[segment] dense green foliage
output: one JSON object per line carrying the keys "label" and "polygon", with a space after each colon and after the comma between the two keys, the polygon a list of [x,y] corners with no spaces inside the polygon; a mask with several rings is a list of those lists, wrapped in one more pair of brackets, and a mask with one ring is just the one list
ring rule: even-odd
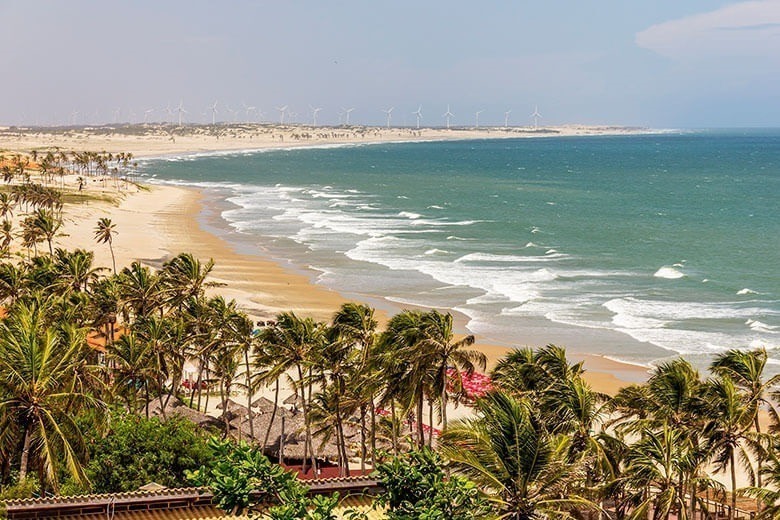
{"label": "dense green foliage", "polygon": [[275,520],[329,520],[334,518],[332,512],[338,502],[338,494],[328,497],[309,497],[308,488],[301,483],[294,474],[284,470],[281,466],[271,463],[256,446],[251,446],[245,442],[233,443],[212,438],[209,444],[215,455],[215,459],[210,464],[188,474],[190,481],[199,486],[206,486],[211,489],[220,508],[234,515],[255,512],[261,509],[266,517]]}
{"label": "dense green foliage", "polygon": [[377,478],[385,490],[377,497],[377,504],[387,509],[387,520],[413,520],[417,519],[438,520],[470,520],[474,518],[487,518],[492,515],[492,508],[474,482],[458,476],[446,478],[442,467],[443,463],[440,457],[428,448],[391,459],[377,466]]}
{"label": "dense green foliage", "polygon": [[104,437],[89,440],[90,460],[85,470],[95,492],[131,491],[151,482],[168,487],[185,487],[190,485],[185,476],[185,472],[194,470],[211,461],[214,455],[207,444],[207,438],[201,429],[186,419],[173,417],[165,421],[155,418],[148,419],[134,415],[122,414],[113,416],[110,429]]}

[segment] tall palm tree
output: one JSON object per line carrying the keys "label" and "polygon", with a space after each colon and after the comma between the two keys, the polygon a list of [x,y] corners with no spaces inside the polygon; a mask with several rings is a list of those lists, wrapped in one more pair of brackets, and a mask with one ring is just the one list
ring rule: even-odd
{"label": "tall palm tree", "polygon": [[110,218],[104,217],[98,220],[95,230],[95,240],[99,243],[108,243],[112,259],[112,265],[114,274],[116,274],[116,263],[113,248],[113,237],[117,234],[116,227]]}
{"label": "tall palm tree", "polygon": [[347,399],[351,399],[359,411],[361,443],[361,469],[364,470],[367,456],[366,435],[366,412],[369,411],[370,421],[369,435],[372,461],[376,450],[376,412],[375,401],[379,388],[379,379],[372,359],[376,352],[378,322],[374,315],[374,309],[364,304],[344,303],[333,317],[331,329],[335,342],[353,346],[352,357],[358,358],[350,360],[350,364],[341,364],[347,369],[341,382],[341,397],[348,393]]}
{"label": "tall palm tree", "polygon": [[50,255],[53,255],[53,249],[52,242],[62,225],[62,219],[54,215],[52,211],[40,207],[35,213],[32,218],[32,225],[34,229],[38,230],[39,234],[47,241]]}
{"label": "tall palm tree", "polygon": [[755,473],[751,464],[751,457],[746,445],[752,440],[748,432],[753,425],[754,407],[728,375],[707,382],[703,398],[703,412],[708,421],[703,433],[715,458],[716,470],[722,471],[729,467],[731,480],[731,507],[728,519],[733,520],[736,508],[736,470],[739,459],[752,477]]}
{"label": "tall palm tree", "polygon": [[65,334],[47,325],[47,315],[49,304],[48,300],[34,300],[15,305],[7,319],[0,324],[0,393],[3,397],[0,406],[5,420],[11,420],[18,424],[22,447],[19,469],[19,479],[25,479],[31,467],[39,468],[41,482],[50,484],[56,491],[58,486],[59,462],[64,460],[65,468],[75,481],[85,485],[87,481],[82,465],[86,453],[82,432],[75,419],[77,411],[84,408],[104,408],[104,403],[98,398],[85,391],[81,380],[87,355],[85,330],[71,331]]}
{"label": "tall palm tree", "polygon": [[415,407],[417,445],[421,449],[425,444],[425,437],[423,427],[423,409],[426,390],[430,389],[435,374],[430,353],[417,348],[423,335],[423,312],[405,310],[392,317],[380,338],[380,349],[382,360],[382,369],[384,370],[387,383],[382,401],[391,404],[395,416],[394,407],[396,401],[400,402],[404,413]]}
{"label": "tall palm tree", "polygon": [[[780,382],[780,373],[765,380],[764,373],[768,359],[767,349],[762,348],[750,351],[731,350],[716,357],[709,368],[711,372],[720,376],[728,376],[738,386],[744,390],[753,414],[753,427],[760,438],[762,432],[759,414],[760,410],[769,405],[768,394],[769,390]],[[759,451],[757,458],[756,487],[762,487],[762,473],[761,469],[763,456]]]}
{"label": "tall palm tree", "polygon": [[[306,376],[312,356],[312,351],[318,350],[325,340],[325,327],[311,318],[301,318],[292,312],[286,312],[278,315],[274,326],[265,329],[261,332],[259,340],[269,352],[273,352],[273,364],[267,374],[268,379],[275,380],[284,376],[290,371],[294,372],[291,382],[303,409],[305,424],[305,432],[306,438],[304,452],[311,457],[312,466],[315,465],[311,431],[308,415],[309,406],[307,393]],[[303,469],[306,470],[306,457],[304,457]]]}
{"label": "tall palm tree", "polygon": [[492,393],[476,402],[477,417],[451,423],[440,439],[440,450],[454,472],[473,480],[495,505],[501,518],[520,520],[533,520],[544,517],[567,518],[574,507],[597,509],[596,505],[573,492],[572,481],[581,476],[579,465],[568,460],[569,442],[565,436],[549,434],[534,416],[530,402],[501,393]]}
{"label": "tall palm tree", "polygon": [[160,274],[163,284],[169,287],[169,296],[173,299],[170,303],[171,307],[180,307],[181,303],[187,299],[200,296],[204,287],[214,284],[206,283],[206,279],[214,268],[214,261],[211,259],[204,264],[189,253],[181,253],[164,264]]}
{"label": "tall palm tree", "polygon": [[438,393],[443,427],[447,428],[447,416],[448,390],[452,383],[462,388],[462,371],[470,375],[478,367],[484,371],[486,364],[486,357],[484,353],[474,350],[465,349],[474,344],[475,339],[473,335],[467,335],[458,340],[454,340],[453,325],[453,316],[449,313],[443,314],[435,310],[431,310],[423,315],[423,333],[417,348],[421,347],[432,356],[433,367],[436,372],[433,390]]}
{"label": "tall palm tree", "polygon": [[626,478],[636,493],[638,505],[629,517],[632,520],[646,519],[650,511],[654,520],[669,519],[672,514],[676,512],[681,520],[686,520],[688,516],[686,507],[684,482],[691,466],[691,457],[695,457],[695,448],[686,432],[667,423],[659,431],[644,430],[639,441],[632,446],[626,457]]}

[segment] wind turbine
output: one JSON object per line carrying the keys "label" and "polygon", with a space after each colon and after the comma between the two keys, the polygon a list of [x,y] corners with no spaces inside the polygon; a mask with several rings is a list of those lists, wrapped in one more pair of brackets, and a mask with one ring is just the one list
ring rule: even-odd
{"label": "wind turbine", "polygon": [[323,109],[321,108],[316,108],[310,105],[310,109],[312,110],[313,126],[316,127],[317,125],[317,117],[318,113]]}
{"label": "wind turbine", "polygon": [[171,108],[170,103],[168,103],[166,107],[167,108],[162,109],[168,114],[169,120],[171,123],[173,120],[173,111]]}
{"label": "wind turbine", "polygon": [[250,117],[250,113],[255,112],[256,114],[257,108],[254,106],[248,106],[243,102],[242,101],[242,105],[245,111],[247,119],[247,121],[252,121]]}
{"label": "wind turbine", "polygon": [[479,126],[479,115],[484,112],[484,110],[480,110],[475,112],[475,126],[478,130]]}
{"label": "wind turbine", "polygon": [[148,118],[150,114],[154,112],[156,110],[153,108],[151,108],[144,111],[144,123],[145,125],[148,121]]}
{"label": "wind turbine", "polygon": [[350,113],[356,109],[354,108],[355,107],[347,109],[343,108],[342,109],[345,115],[345,125],[349,127]]}
{"label": "wind turbine", "polygon": [[284,123],[284,119],[285,113],[288,109],[288,105],[284,105],[284,106],[275,108],[280,112],[280,124],[283,125]]}
{"label": "wind turbine", "polygon": [[187,111],[183,109],[183,100],[180,100],[180,102],[178,106],[175,110],[178,114],[178,126],[182,126],[182,116],[187,113]]}
{"label": "wind turbine", "polygon": [[507,128],[508,126],[508,122],[509,116],[511,112],[511,109],[505,112],[505,115],[504,128]]}
{"label": "wind turbine", "polygon": [[450,110],[450,106],[448,103],[446,112],[443,116],[446,120],[446,128],[450,130],[450,118],[455,116],[454,115]]}
{"label": "wind turbine", "polygon": [[420,127],[420,121],[422,117],[421,108],[421,104],[418,108],[416,112],[411,113],[416,116],[416,128],[419,129]]}
{"label": "wind turbine", "polygon": [[534,130],[538,129],[538,120],[542,117],[540,113],[538,112],[538,108],[535,104],[535,109],[533,113],[530,117],[534,118]]}
{"label": "wind turbine", "polygon": [[232,115],[232,121],[234,124],[237,120],[237,118],[238,110],[231,109],[228,105],[225,105],[226,110]]}
{"label": "wind turbine", "polygon": [[120,121],[119,120],[121,109],[122,108],[118,107],[113,110],[114,117],[114,121],[113,119],[114,124],[116,124]]}
{"label": "wind turbine", "polygon": [[386,110],[382,109],[381,111],[385,113],[387,116],[387,120],[386,124],[387,128],[390,128],[391,116],[392,112],[394,109],[394,107],[390,107],[390,108]]}
{"label": "wind turbine", "polygon": [[218,113],[217,108],[217,104],[219,103],[215,100],[214,104],[207,107],[211,110],[212,116],[212,125],[216,125],[216,114]]}

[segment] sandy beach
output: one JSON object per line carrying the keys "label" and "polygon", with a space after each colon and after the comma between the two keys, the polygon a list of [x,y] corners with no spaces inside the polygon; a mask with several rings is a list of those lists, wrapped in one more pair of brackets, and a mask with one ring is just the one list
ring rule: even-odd
{"label": "sandy beach", "polygon": [[[115,223],[118,233],[114,243],[117,265],[124,266],[136,260],[153,267],[159,267],[163,262],[181,252],[189,252],[202,260],[215,259],[212,280],[220,285],[211,290],[237,302],[241,308],[256,320],[268,319],[287,309],[321,320],[328,320],[341,303],[349,300],[348,296],[314,283],[312,274],[261,254],[241,254],[225,239],[204,230],[201,219],[206,201],[199,191],[180,187],[153,185],[142,190],[131,185],[121,191],[118,203],[94,202],[66,206],[62,235],[57,240],[58,247],[94,249],[96,264],[110,269],[111,259],[108,248],[94,243],[94,225],[100,217],[109,217]],[[282,127],[278,125],[243,125],[173,128],[149,125],[142,134],[137,127],[122,130],[108,128],[22,131],[0,130],[0,153],[10,154],[53,149],[89,151],[131,152],[136,158],[221,151],[355,143],[569,135],[600,135],[642,132],[635,128],[573,126],[550,128],[537,133],[528,128],[492,129],[411,129]],[[644,367],[614,361],[598,354],[575,352],[570,355],[572,360],[585,362],[589,381],[596,390],[612,394],[621,386],[646,379],[648,373]],[[476,346],[487,355],[491,366],[508,351],[509,347],[481,342],[478,336]],[[88,193],[117,192],[111,184],[98,178],[89,178],[85,188]],[[386,321],[389,312],[401,311],[401,307],[388,303],[378,310],[380,321]],[[521,345],[542,346],[545,342],[542,337],[530,337]],[[76,189],[76,176],[67,176],[64,183]],[[456,316],[461,334],[465,332],[465,318]]]}

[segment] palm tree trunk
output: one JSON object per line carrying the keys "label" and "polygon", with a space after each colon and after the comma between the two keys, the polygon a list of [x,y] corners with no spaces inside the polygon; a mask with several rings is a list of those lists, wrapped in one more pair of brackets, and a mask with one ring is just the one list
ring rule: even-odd
{"label": "palm tree trunk", "polygon": [[366,405],[361,405],[360,412],[360,425],[361,447],[361,458],[360,462],[361,466],[361,472],[364,473],[365,469],[367,455],[366,436]]}
{"label": "palm tree trunk", "polygon": [[393,454],[397,457],[399,452],[398,447],[398,438],[396,426],[396,413],[395,400],[391,398],[391,422]]}
{"label": "palm tree trunk", "polygon": [[274,407],[272,413],[272,415],[267,428],[262,446],[262,449],[265,450],[268,444],[269,439],[272,426],[276,416],[278,407],[279,387],[279,379],[277,378],[275,383],[274,402]]}
{"label": "palm tree trunk", "polygon": [[432,447],[433,433],[433,415],[434,417],[433,399],[428,399],[429,411],[429,426],[430,430],[428,434],[427,444],[430,449]]}
{"label": "palm tree trunk", "polygon": [[422,387],[420,387],[417,398],[416,409],[417,414],[416,418],[417,430],[418,444],[418,448],[421,449],[425,446],[425,439],[423,429],[423,391]]}
{"label": "palm tree trunk", "polygon": [[249,350],[247,347],[244,351],[244,358],[246,370],[246,379],[247,399],[247,403],[249,426],[250,436],[253,441],[255,440],[255,437],[253,421],[253,413],[251,407],[252,399],[253,395],[251,381],[251,377],[249,361]]}
{"label": "palm tree trunk", "polygon": [[230,424],[229,423],[227,396],[225,391],[225,387],[224,383],[220,380],[220,396],[222,407],[222,412],[224,427],[223,439],[228,438]]}
{"label": "palm tree trunk", "polygon": [[730,456],[731,476],[731,489],[732,493],[731,500],[731,507],[729,513],[729,520],[734,520],[736,509],[736,478],[735,457],[733,451]]}
{"label": "palm tree trunk", "polygon": [[[307,432],[306,436],[308,440],[311,459],[311,465],[315,480],[317,477],[317,472],[316,457],[313,442],[313,437],[311,431],[311,426],[309,414],[307,409],[304,419]],[[312,370],[310,367],[309,372],[308,397],[306,402],[307,404],[311,403],[313,386],[312,382]]]}
{"label": "palm tree trunk", "polygon": [[26,425],[25,428],[24,441],[20,464],[19,477],[19,482],[22,482],[26,477],[28,470],[29,459],[29,455],[31,444],[31,429],[30,425]]}
{"label": "palm tree trunk", "polygon": [[310,446],[309,439],[310,431],[308,427],[308,413],[305,395],[305,387],[303,387],[303,371],[300,364],[296,364],[298,376],[298,383],[295,391],[297,395],[300,390],[299,398],[300,397],[304,416],[305,432],[304,451],[301,470],[302,474],[306,474],[307,470],[307,465],[308,451]]}
{"label": "palm tree trunk", "polygon": [[446,369],[445,367],[441,397],[441,409],[442,425],[442,429],[446,429],[447,425],[447,401],[448,403],[447,386]]}
{"label": "palm tree trunk", "polygon": [[371,428],[370,432],[371,454],[371,463],[372,467],[375,467],[376,441],[376,415],[375,404],[374,399],[372,394],[370,402],[370,407]]}
{"label": "palm tree trunk", "polygon": [[116,266],[115,257],[112,245],[112,241],[110,240],[108,241],[112,260],[113,273],[116,275]]}

